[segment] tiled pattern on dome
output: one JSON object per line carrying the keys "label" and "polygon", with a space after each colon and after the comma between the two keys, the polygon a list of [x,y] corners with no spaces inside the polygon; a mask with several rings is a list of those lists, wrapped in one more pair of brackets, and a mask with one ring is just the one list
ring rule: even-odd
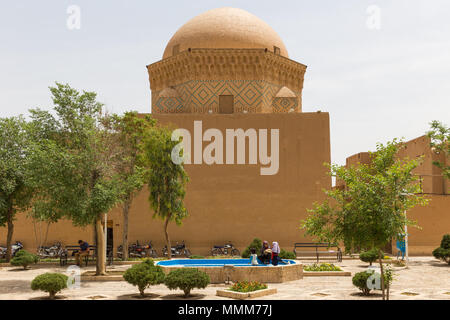
{"label": "tiled pattern on dome", "polygon": [[297,98],[287,97],[283,97],[281,98],[276,98],[273,100],[272,107],[272,112],[275,113],[287,113],[293,110],[296,112],[298,111],[298,100]]}
{"label": "tiled pattern on dome", "polygon": [[[169,98],[158,98],[160,92],[154,92],[153,103],[153,112],[158,113],[177,113],[181,112],[194,113],[207,113],[211,110],[215,113],[219,113],[219,95],[234,95],[234,113],[240,113],[245,110],[250,113],[272,112],[272,102],[274,97],[281,87],[262,80],[201,80],[199,81],[189,81],[177,86],[176,90],[180,93],[181,99],[169,101],[164,99]],[[293,107],[289,105],[286,110],[288,111]],[[281,106],[279,112],[283,112]]]}
{"label": "tiled pattern on dome", "polygon": [[183,113],[185,112],[182,98],[178,97],[162,97],[157,99],[156,100],[154,106],[153,105],[154,110],[157,110],[156,113]]}

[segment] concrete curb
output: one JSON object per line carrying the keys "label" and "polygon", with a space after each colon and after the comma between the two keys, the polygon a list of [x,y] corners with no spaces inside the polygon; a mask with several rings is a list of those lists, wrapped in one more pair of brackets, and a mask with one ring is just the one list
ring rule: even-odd
{"label": "concrete curb", "polygon": [[270,288],[268,289],[260,290],[252,292],[245,293],[237,292],[229,290],[217,290],[216,293],[217,296],[224,297],[241,300],[256,298],[257,298],[269,295],[276,294],[278,289],[274,288]]}

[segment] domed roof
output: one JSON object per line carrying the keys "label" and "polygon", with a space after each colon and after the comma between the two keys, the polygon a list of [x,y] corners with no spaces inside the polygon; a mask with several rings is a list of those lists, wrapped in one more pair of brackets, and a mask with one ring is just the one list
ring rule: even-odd
{"label": "domed roof", "polygon": [[163,59],[170,57],[174,52],[179,52],[184,51],[190,48],[220,48],[235,49],[266,48],[273,52],[275,47],[280,48],[280,55],[288,58],[288,52],[283,42],[277,33],[266,23],[257,17],[244,10],[240,9],[226,7],[210,10],[192,19],[180,28],[171,39],[166,47],[163,57]]}

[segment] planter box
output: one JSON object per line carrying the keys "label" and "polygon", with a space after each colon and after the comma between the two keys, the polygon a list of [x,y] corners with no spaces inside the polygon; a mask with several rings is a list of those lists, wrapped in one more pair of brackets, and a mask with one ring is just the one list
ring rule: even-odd
{"label": "planter box", "polygon": [[304,271],[303,274],[304,277],[311,277],[330,276],[351,276],[351,272],[341,271]]}
{"label": "planter box", "polygon": [[245,293],[237,292],[229,290],[217,290],[216,295],[221,297],[225,297],[235,299],[241,300],[248,299],[257,298],[269,295],[276,294],[278,289],[274,288],[270,288],[268,289],[261,290]]}

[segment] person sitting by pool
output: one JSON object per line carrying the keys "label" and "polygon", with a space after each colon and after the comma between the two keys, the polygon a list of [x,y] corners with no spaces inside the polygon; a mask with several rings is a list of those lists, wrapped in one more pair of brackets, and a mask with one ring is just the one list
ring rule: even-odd
{"label": "person sitting by pool", "polygon": [[258,262],[257,253],[256,255],[256,250],[255,248],[251,248],[250,250],[251,254],[250,258],[250,262],[252,266],[260,264]]}
{"label": "person sitting by pool", "polygon": [[272,253],[271,257],[272,263],[274,266],[277,266],[279,261],[280,248],[278,242],[273,242],[272,247]]}
{"label": "person sitting by pool", "polygon": [[261,249],[261,253],[259,257],[258,258],[261,262],[263,264],[269,264],[271,259],[272,250],[270,249],[268,241],[264,241]]}

